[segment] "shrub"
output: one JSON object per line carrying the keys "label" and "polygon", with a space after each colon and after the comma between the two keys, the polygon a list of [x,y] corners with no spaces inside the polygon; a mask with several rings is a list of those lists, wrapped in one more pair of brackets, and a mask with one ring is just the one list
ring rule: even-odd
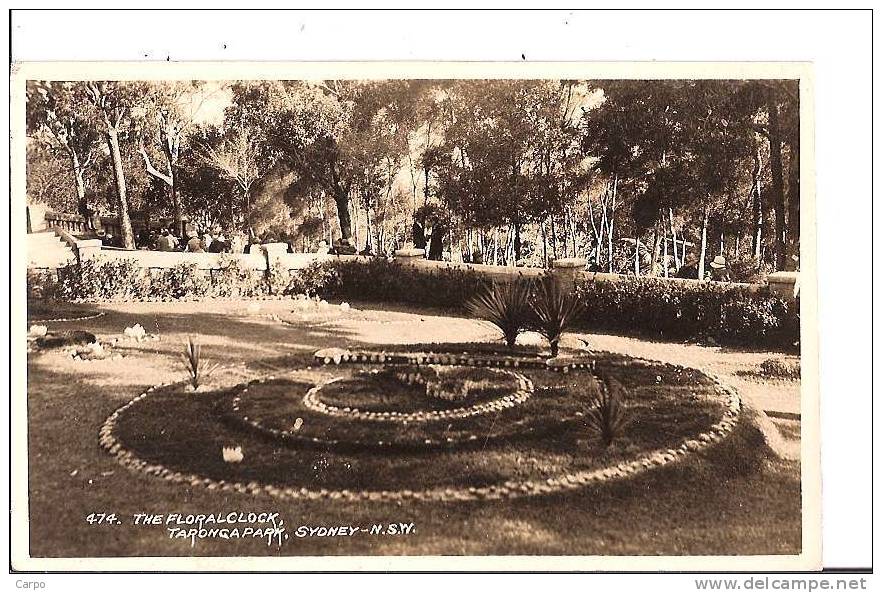
{"label": "shrub", "polygon": [[479,274],[467,269],[449,269],[436,272],[398,264],[385,258],[375,258],[368,261],[333,261],[320,264],[322,268],[336,271],[332,282],[327,282],[326,295],[351,300],[366,300],[382,302],[396,302],[451,309],[463,311],[465,303],[481,291],[483,284]]}
{"label": "shrub", "polygon": [[93,300],[123,298],[133,299],[142,298],[150,293],[150,280],[147,274],[135,260],[109,260],[86,259],[80,262],[71,263],[58,269],[58,296],[67,300]]}
{"label": "shrub", "polygon": [[465,306],[475,317],[487,320],[497,326],[502,333],[509,348],[513,348],[518,335],[528,324],[530,317],[530,287],[524,280],[517,280],[512,282],[494,282],[486,287],[483,291],[466,301]]}
{"label": "shrub", "polygon": [[211,294],[220,297],[245,297],[260,296],[270,293],[269,282],[264,276],[262,271],[243,266],[239,259],[226,256],[220,260],[220,268],[211,271]]}
{"label": "shrub", "polygon": [[292,285],[294,282],[294,278],[289,269],[276,260],[270,269],[265,282],[267,294],[277,296],[295,294],[292,290]]}
{"label": "shrub", "polygon": [[532,305],[535,315],[534,323],[538,332],[549,341],[551,349],[551,357],[558,356],[559,341],[563,333],[571,327],[580,315],[583,309],[582,305],[573,293],[565,289],[561,281],[550,274],[545,274],[538,284],[535,297]]}
{"label": "shrub", "polygon": [[194,390],[198,389],[206,377],[219,368],[220,364],[208,364],[206,360],[201,357],[201,346],[188,337],[188,341],[181,356],[188,374],[190,384]]}
{"label": "shrub", "polygon": [[624,404],[624,389],[620,383],[612,377],[606,378],[591,378],[586,381],[588,388],[587,396],[588,400],[585,416],[588,428],[597,435],[605,447],[611,445],[614,440],[621,436],[629,421]]}
{"label": "shrub", "polygon": [[27,300],[40,299],[44,299],[51,300],[57,297],[59,287],[56,276],[51,271],[27,269]]}
{"label": "shrub", "polygon": [[304,268],[294,271],[291,275],[288,287],[288,294],[305,294],[310,297],[319,296],[331,296],[337,294],[341,288],[340,273],[337,265],[332,262],[327,263],[314,261]]}
{"label": "shrub", "polygon": [[771,358],[763,361],[759,366],[760,374],[769,377],[796,380],[801,379],[801,365],[799,360],[791,361]]}
{"label": "shrub", "polygon": [[576,288],[577,298],[587,306],[578,324],[589,329],[654,335],[666,339],[701,339],[714,338],[722,343],[791,348],[799,343],[799,306],[782,298],[742,286],[702,282],[688,282],[650,278],[622,278],[616,281],[589,280],[579,283]]}
{"label": "shrub", "polygon": [[731,280],[735,282],[756,283],[763,283],[769,274],[773,271],[771,265],[760,262],[757,258],[748,255],[730,259],[728,264]]}
{"label": "shrub", "polygon": [[152,276],[151,287],[151,294],[156,297],[164,299],[178,299],[209,295],[212,289],[212,284],[206,273],[198,269],[195,263],[182,262],[171,267],[162,269]]}

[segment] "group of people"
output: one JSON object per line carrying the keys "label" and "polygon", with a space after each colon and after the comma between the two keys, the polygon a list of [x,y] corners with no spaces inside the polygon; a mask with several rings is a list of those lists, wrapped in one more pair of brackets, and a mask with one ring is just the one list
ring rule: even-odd
{"label": "group of people", "polygon": [[[705,280],[709,280],[723,282],[730,282],[731,278],[726,259],[723,255],[718,255],[709,263],[709,267],[705,271]],[[698,261],[694,256],[690,256],[682,267],[676,273],[674,277],[688,279],[696,279],[698,276]]]}
{"label": "group of people", "polygon": [[243,237],[237,234],[228,239],[224,232],[217,229],[213,231],[206,230],[201,234],[195,231],[191,233],[184,232],[181,237],[173,226],[168,228],[162,228],[159,233],[145,229],[140,232],[137,238],[137,247],[144,249],[151,249],[168,252],[177,251],[196,253],[241,253],[245,251],[246,245]]}

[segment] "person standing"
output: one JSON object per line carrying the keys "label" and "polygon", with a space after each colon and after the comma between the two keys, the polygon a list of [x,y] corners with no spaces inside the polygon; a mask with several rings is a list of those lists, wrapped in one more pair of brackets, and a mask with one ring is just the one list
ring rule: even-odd
{"label": "person standing", "polygon": [[683,279],[697,279],[698,275],[698,262],[693,255],[690,254],[682,267],[676,272],[675,277]]}
{"label": "person standing", "polygon": [[229,251],[229,247],[226,242],[225,236],[221,232],[211,243],[209,247],[209,253],[225,253]]}
{"label": "person standing", "polygon": [[726,260],[724,256],[718,254],[710,264],[710,279],[714,281],[723,282],[731,282],[731,276],[728,270]]}
{"label": "person standing", "polygon": [[186,251],[194,253],[203,253],[204,251],[201,240],[198,236],[198,234],[194,234],[188,241],[186,245]]}
{"label": "person standing", "polygon": [[161,235],[157,241],[157,249],[160,251],[175,251],[177,247],[177,241],[175,237],[170,233],[168,229],[163,229]]}

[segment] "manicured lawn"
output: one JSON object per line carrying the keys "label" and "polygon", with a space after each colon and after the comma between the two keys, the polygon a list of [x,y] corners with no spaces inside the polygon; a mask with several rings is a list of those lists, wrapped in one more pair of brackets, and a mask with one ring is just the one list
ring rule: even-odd
{"label": "manicured lawn", "polygon": [[[57,350],[29,355],[28,414],[31,555],[40,556],[435,554],[797,554],[801,540],[799,462],[780,460],[769,450],[747,412],[736,430],[717,445],[688,459],[623,480],[563,493],[500,501],[418,502],[283,500],[172,483],[125,469],[98,446],[98,430],[110,413],[153,384],[185,379],[178,355],[188,334],[198,337],[207,357],[225,364],[212,381],[227,388],[259,376],[284,373],[294,358],[303,360],[319,347],[374,347],[389,342],[411,343],[492,340],[496,334],[483,323],[413,310],[387,312],[365,305],[345,315],[328,313],[324,319],[283,323],[267,315],[287,313],[289,302],[264,302],[258,312],[243,302],[102,304],[108,315],[89,321],[51,325],[50,329],[85,329],[107,340],[137,322],[162,338],[155,342],[120,342],[113,351],[125,354],[123,359],[78,363]],[[85,517],[92,512],[114,512],[126,522],[135,513],[195,513],[277,510],[288,526],[414,522],[417,531],[409,536],[292,539],[279,549],[258,541],[201,541],[191,548],[189,540],[169,540],[163,527],[89,526]],[[774,353],[729,352],[689,345],[654,343],[612,336],[584,335],[591,348],[616,351],[712,370],[740,389],[748,383],[735,372],[750,370]],[[515,467],[517,455],[435,454],[408,457],[408,479],[449,482],[463,478],[452,472],[467,467],[470,476],[495,476],[507,466]],[[171,426],[187,431],[185,404],[171,400],[154,408],[153,421],[140,445],[161,452]],[[278,450],[304,468],[339,461],[344,456],[312,451],[295,460],[296,450],[265,443],[267,460]],[[372,470],[394,467],[377,452],[367,457],[374,466],[362,466],[354,485],[383,476]],[[523,467],[546,467],[552,459],[544,452],[522,461]],[[193,429],[193,450],[182,449],[179,458],[199,451],[202,435]],[[747,391],[758,398],[766,384],[751,378]],[[342,464],[321,474],[346,481]],[[189,394],[188,407],[209,401],[200,394]],[[554,440],[544,445],[546,452],[564,441]],[[529,458],[534,443],[519,454]],[[640,438],[659,438],[651,430]],[[785,388],[798,391],[798,381]]]}

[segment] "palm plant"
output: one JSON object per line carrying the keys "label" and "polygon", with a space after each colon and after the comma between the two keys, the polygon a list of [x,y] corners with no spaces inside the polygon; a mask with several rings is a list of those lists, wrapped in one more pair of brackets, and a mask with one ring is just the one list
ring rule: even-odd
{"label": "palm plant", "polygon": [[620,383],[612,377],[602,379],[593,378],[589,380],[588,391],[588,408],[585,414],[586,423],[590,430],[596,433],[605,447],[609,446],[615,439],[621,435],[630,420],[624,405],[624,389]]}
{"label": "palm plant", "polygon": [[535,317],[536,330],[549,341],[552,357],[557,357],[559,349],[559,341],[563,333],[569,329],[584,311],[582,304],[571,292],[566,290],[562,283],[550,274],[546,274],[538,284],[536,296],[532,305]]}
{"label": "palm plant", "polygon": [[513,349],[518,335],[527,326],[530,315],[530,286],[522,279],[509,282],[494,282],[466,302],[467,309],[476,317],[489,321],[499,328],[503,335],[509,349]]}
{"label": "palm plant", "polygon": [[198,389],[205,379],[219,367],[219,363],[210,364],[201,357],[201,345],[196,342],[189,336],[183,353],[181,354],[184,364],[189,376],[189,381],[194,390]]}

